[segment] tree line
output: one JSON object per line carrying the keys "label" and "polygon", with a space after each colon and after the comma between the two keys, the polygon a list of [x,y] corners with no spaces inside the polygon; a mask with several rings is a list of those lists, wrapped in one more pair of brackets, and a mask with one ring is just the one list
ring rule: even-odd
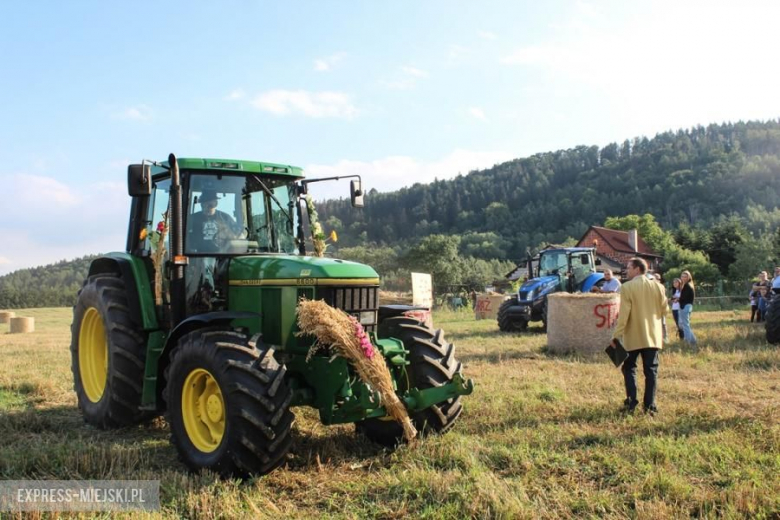
{"label": "tree line", "polygon": [[[780,120],[715,124],[627,140],[602,147],[582,146],[509,161],[488,169],[386,193],[369,190],[364,209],[354,210],[348,200],[328,200],[317,205],[326,233],[336,229],[340,242],[330,245],[333,256],[358,261],[374,266],[388,289],[407,289],[409,271],[431,272],[440,291],[455,285],[478,287],[500,279],[516,265],[524,262],[527,250],[534,252],[549,243],[572,245],[594,224],[619,229],[637,228],[645,241],[665,259],[661,267],[667,277],[676,275],[683,269],[690,269],[699,280],[711,283],[724,279],[745,280],[780,262]],[[72,305],[93,257],[22,270],[0,277],[0,308]]]}

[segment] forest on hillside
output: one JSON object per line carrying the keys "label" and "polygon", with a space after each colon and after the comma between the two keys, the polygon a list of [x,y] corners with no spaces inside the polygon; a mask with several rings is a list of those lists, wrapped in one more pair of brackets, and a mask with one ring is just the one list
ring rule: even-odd
{"label": "forest on hillside", "polygon": [[[318,203],[319,217],[327,233],[335,229],[340,241],[329,244],[328,255],[369,264],[381,275],[384,289],[409,289],[409,271],[431,272],[438,293],[457,292],[492,284],[525,260],[527,250],[533,252],[549,243],[573,245],[591,225],[603,225],[616,229],[637,229],[645,241],[664,258],[661,268],[667,278],[689,268],[697,279],[713,286],[725,280],[743,282],[780,262],[780,120],[708,125],[613,143],[604,147],[582,146],[518,159],[454,178],[385,193],[369,190],[363,210],[352,208],[348,200],[332,200]],[[92,256],[71,261],[19,271],[0,277],[0,308],[73,305]]]}
{"label": "forest on hillside", "polygon": [[775,209],[780,203],[780,121],[716,124],[612,143],[604,147],[584,146],[540,154],[499,164],[494,167],[426,185],[418,184],[394,192],[380,193],[370,189],[363,210],[352,209],[348,200],[331,200],[318,204],[321,219],[340,234],[340,248],[368,244],[404,248],[431,234],[455,235],[461,238],[461,253],[482,258],[521,260],[528,248],[580,238],[590,225],[602,225],[608,217],[650,213],[666,231],[686,227],[705,230],[724,218],[739,217],[749,232],[760,235],[779,222]]}
{"label": "forest on hillside", "polygon": [[90,263],[96,256],[90,255],[68,261],[64,260],[53,264],[26,269],[22,269],[0,277],[0,309],[71,306],[75,304],[77,294],[87,276]]}

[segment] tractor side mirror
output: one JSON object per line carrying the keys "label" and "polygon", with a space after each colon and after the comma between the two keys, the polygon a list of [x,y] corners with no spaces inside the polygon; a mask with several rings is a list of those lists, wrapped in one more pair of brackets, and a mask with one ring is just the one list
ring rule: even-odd
{"label": "tractor side mirror", "polygon": [[152,188],[151,169],[150,165],[146,164],[134,164],[128,166],[128,194],[132,197],[139,197],[150,196]]}
{"label": "tractor side mirror", "polygon": [[363,192],[361,188],[361,180],[351,180],[350,183],[350,194],[352,206],[358,208],[362,208],[364,205],[364,196]]}
{"label": "tractor side mirror", "polygon": [[600,258],[596,258],[595,260],[595,264],[596,266],[600,266],[602,263],[601,259]]}

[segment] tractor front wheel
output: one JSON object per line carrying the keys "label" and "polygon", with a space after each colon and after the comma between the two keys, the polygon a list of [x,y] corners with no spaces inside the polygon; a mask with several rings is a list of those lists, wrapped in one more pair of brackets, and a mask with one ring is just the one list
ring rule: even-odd
{"label": "tractor front wheel", "polygon": [[517,301],[516,298],[510,298],[502,303],[499,308],[497,315],[497,319],[499,328],[502,332],[523,332],[527,330],[528,325],[528,321],[524,319],[510,316],[508,311],[510,307],[517,305]]}
{"label": "tractor front wheel", "polygon": [[[434,330],[415,319],[401,316],[384,319],[378,324],[378,337],[383,338],[392,337],[401,340],[409,353],[409,364],[406,368],[406,374],[398,377],[398,393],[401,394],[411,387],[422,390],[441,386],[451,381],[455,374],[460,372],[462,366],[454,356],[454,345],[446,341],[442,329]],[[451,429],[462,411],[461,399],[457,396],[410,415],[415,427],[421,435],[432,433],[443,433]],[[357,431],[366,435],[370,440],[392,448],[401,442],[403,434],[401,426],[396,422],[387,418],[372,418],[356,423]]]}
{"label": "tractor front wheel", "polygon": [[274,357],[274,349],[261,341],[259,334],[250,339],[244,334],[230,330],[210,328],[192,332],[182,337],[177,344],[165,373],[166,385],[164,393],[173,442],[182,461],[193,471],[208,469],[225,476],[242,476],[266,474],[282,464],[291,444],[290,430],[294,416],[289,409],[292,393],[285,379],[286,369]]}
{"label": "tractor front wheel", "polygon": [[140,410],[145,364],[146,338],[132,318],[127,299],[125,282],[119,276],[108,274],[89,276],[80,291],[73,313],[71,352],[72,370],[79,407],[86,422],[102,429],[122,427],[138,423],[149,416]]}

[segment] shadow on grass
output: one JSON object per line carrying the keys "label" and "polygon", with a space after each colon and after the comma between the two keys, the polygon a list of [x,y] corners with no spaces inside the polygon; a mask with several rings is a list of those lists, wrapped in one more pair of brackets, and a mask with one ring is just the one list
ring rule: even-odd
{"label": "shadow on grass", "polygon": [[77,408],[70,406],[58,406],[44,409],[26,409],[5,414],[0,424],[0,477],[12,479],[34,479],[39,478],[70,479],[74,478],[92,479],[127,478],[140,471],[155,472],[170,469],[179,469],[173,448],[167,441],[169,434],[162,421],[156,420],[139,425],[112,430],[101,430],[85,424]]}
{"label": "shadow on grass", "polygon": [[524,359],[529,360],[541,360],[551,358],[555,356],[548,355],[538,350],[531,351],[527,350],[511,350],[507,351],[493,352],[464,353],[457,355],[459,361],[466,363],[473,362],[502,363],[508,361]]}
{"label": "shadow on grass", "polygon": [[[617,444],[632,443],[645,439],[650,439],[662,437],[687,438],[692,435],[705,434],[737,428],[745,424],[744,419],[739,417],[730,417],[726,418],[699,416],[677,416],[673,422],[664,422],[652,420],[644,422],[637,422],[636,427],[628,431],[618,434],[610,432],[596,433],[588,433],[579,435],[565,443],[568,449],[578,449],[596,446],[613,446]],[[613,411],[611,415],[615,416],[624,415]]]}
{"label": "shadow on grass", "polygon": [[311,435],[296,430],[292,431],[293,441],[286,467],[292,471],[306,473],[312,470],[319,470],[324,463],[330,466],[336,466],[347,463],[361,464],[382,454],[388,454],[394,451],[374,443],[365,436],[357,434],[354,430],[348,431],[342,429],[338,431],[332,430],[323,435]]}

